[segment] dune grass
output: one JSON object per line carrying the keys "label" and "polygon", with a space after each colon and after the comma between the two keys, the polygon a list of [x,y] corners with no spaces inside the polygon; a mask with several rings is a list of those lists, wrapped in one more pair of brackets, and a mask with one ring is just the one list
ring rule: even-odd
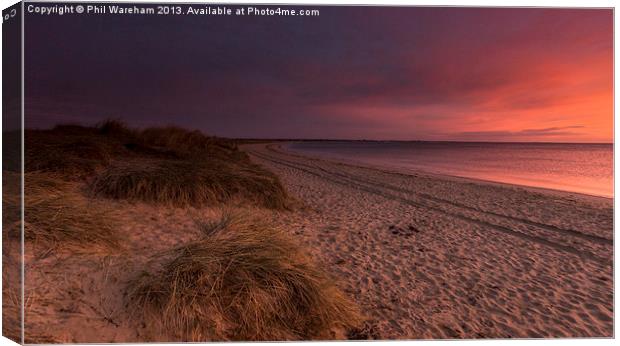
{"label": "dune grass", "polygon": [[259,167],[250,165],[240,166],[233,163],[221,162],[215,165],[208,161],[172,160],[133,162],[129,164],[119,164],[111,166],[96,177],[91,186],[93,192],[97,195],[117,199],[123,199],[179,206],[192,206],[215,205],[228,202],[241,202],[269,208],[282,209],[286,207],[287,201],[287,194],[283,187],[275,176]]}
{"label": "dune grass", "polygon": [[139,136],[139,131],[134,129],[129,128],[125,123],[118,119],[109,119],[101,122],[95,125],[95,128],[98,133],[110,137],[114,137],[119,138],[127,142],[137,141]]}
{"label": "dune grass", "polygon": [[96,248],[121,249],[121,240],[117,232],[118,225],[114,223],[110,208],[93,202],[82,195],[77,184],[50,174],[36,173],[27,173],[25,177],[25,209],[24,236],[25,240],[44,245],[50,248],[67,247],[75,244],[80,248],[87,243],[89,252]]}
{"label": "dune grass", "polygon": [[169,148],[181,152],[187,153],[208,150],[210,146],[215,145],[215,140],[204,135],[199,131],[190,131],[174,126],[163,127],[147,128],[141,132],[141,138],[145,144],[152,146]]}
{"label": "dune grass", "polygon": [[87,182],[95,196],[178,206],[198,206],[232,202],[278,209],[286,208],[288,199],[285,189],[274,174],[251,162],[247,154],[238,149],[234,140],[206,136],[199,131],[190,131],[171,126],[138,130],[129,128],[120,121],[109,120],[92,127],[73,125],[62,125],[50,130],[28,130],[25,134],[26,147],[25,158],[26,172],[42,172],[56,174],[66,180]]}
{"label": "dune grass", "polygon": [[362,318],[357,308],[335,285],[333,279],[317,267],[286,233],[247,216],[234,214],[223,216],[222,220],[202,225],[204,236],[199,240],[172,250],[162,257],[167,258],[158,270],[142,273],[129,284],[126,297],[130,305],[152,325],[159,326],[176,340],[192,341],[245,340],[291,340],[334,339],[333,331],[354,328],[361,323]]}
{"label": "dune grass", "polygon": [[[26,132],[25,215],[25,240],[31,243],[40,244],[49,249],[69,249],[73,252],[123,249],[116,213],[126,206],[93,197],[142,202],[170,206],[215,206],[238,205],[276,209],[288,209],[289,198],[277,176],[250,161],[248,155],[239,150],[234,141],[206,136],[199,132],[170,127],[134,130],[117,121],[108,121],[93,127],[67,125],[48,130],[30,130]],[[220,219],[199,225],[203,234],[199,239],[157,255],[148,267],[127,284],[126,291],[127,306],[135,313],[139,313],[154,331],[169,335],[171,341],[262,340],[288,340],[333,339],[359,327],[363,319],[356,305],[340,291],[330,276],[313,262],[309,256],[282,230],[260,221],[255,210],[225,213]]]}
{"label": "dune grass", "polygon": [[16,281],[14,277],[9,277],[4,274],[5,270],[3,270],[3,283],[4,282],[2,290],[2,336],[10,339],[17,343],[21,343],[21,304],[19,287],[19,277]]}
{"label": "dune grass", "polygon": [[104,136],[98,135],[94,129],[75,126],[59,126],[51,130],[26,130],[24,135],[25,145],[25,172],[49,172],[61,175],[64,179],[79,180],[92,176],[99,170],[107,166],[115,156],[122,156],[127,151],[120,142],[110,140]]}
{"label": "dune grass", "polygon": [[22,304],[20,293],[22,285],[21,269],[23,264],[21,254],[21,221],[20,174],[9,170],[4,170],[2,176],[2,289],[2,335],[18,343],[21,343],[21,308]]}
{"label": "dune grass", "polygon": [[164,127],[158,127],[148,128],[140,132],[140,137],[143,143],[150,146],[168,148],[184,154],[191,154],[200,153],[212,156],[219,154],[229,155],[234,152],[238,152],[238,148],[235,141],[229,139],[207,136],[196,130],[190,131],[174,126],[166,126]]}
{"label": "dune grass", "polygon": [[4,170],[2,176],[2,217],[3,237],[20,238],[21,230],[21,175],[16,172]]}

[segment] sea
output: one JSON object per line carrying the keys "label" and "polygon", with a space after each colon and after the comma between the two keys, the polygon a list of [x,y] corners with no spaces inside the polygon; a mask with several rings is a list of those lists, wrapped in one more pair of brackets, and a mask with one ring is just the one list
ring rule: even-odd
{"label": "sea", "polygon": [[287,150],[302,154],[319,157],[413,172],[418,171],[505,183],[573,192],[605,197],[613,197],[613,144],[529,143],[495,143],[392,141],[301,141],[287,144]]}

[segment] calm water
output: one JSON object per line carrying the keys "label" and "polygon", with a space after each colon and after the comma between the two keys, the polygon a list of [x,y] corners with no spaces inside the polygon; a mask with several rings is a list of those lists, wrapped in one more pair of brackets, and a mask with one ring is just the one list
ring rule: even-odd
{"label": "calm water", "polygon": [[609,197],[613,197],[613,144],[557,144],[535,143],[490,143],[390,142],[336,141],[338,142],[297,142],[288,145],[289,150],[334,159],[343,159],[356,162],[408,170],[415,170],[508,183],[576,192]]}

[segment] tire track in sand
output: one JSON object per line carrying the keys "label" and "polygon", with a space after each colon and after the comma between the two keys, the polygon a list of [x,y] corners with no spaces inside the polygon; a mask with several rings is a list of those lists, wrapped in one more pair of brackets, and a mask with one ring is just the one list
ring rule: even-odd
{"label": "tire track in sand", "polygon": [[[414,195],[419,198],[432,201],[443,204],[448,204],[456,207],[494,216],[555,232],[562,234],[579,238],[601,244],[608,245],[613,245],[613,239],[587,233],[571,229],[563,228],[526,219],[503,214],[487,210],[440,198],[408,189],[383,183],[369,178],[351,174],[344,174],[340,172],[327,170],[322,167],[296,162],[295,163],[306,167],[323,171],[329,174],[337,175],[345,179],[353,179],[360,182],[373,185],[393,191],[410,195]],[[351,166],[346,164],[319,159],[305,157],[301,155],[290,153],[275,149],[271,146],[267,146],[266,149],[278,155],[282,155],[299,158],[308,161],[309,159],[319,161],[331,165]],[[372,170],[385,174],[391,174],[389,172],[362,166],[352,166],[357,168]]]}
{"label": "tire track in sand", "polygon": [[[555,242],[543,237],[514,230],[505,226],[496,224],[460,213],[446,210],[439,206],[430,204],[425,201],[408,199],[391,193],[383,186],[357,180],[354,176],[344,174],[340,173],[338,174],[322,168],[284,159],[253,150],[247,150],[251,155],[274,164],[298,170],[335,184],[364,191],[370,193],[417,208],[429,210],[453,217],[471,224],[477,225],[484,228],[491,229],[495,231],[546,246],[575,255],[583,259],[593,261],[605,265],[611,264],[611,260],[599,257],[590,252],[577,249],[572,246]],[[483,215],[487,212],[477,211]],[[521,219],[517,218],[513,221],[518,221]],[[495,216],[504,216],[500,214]]]}

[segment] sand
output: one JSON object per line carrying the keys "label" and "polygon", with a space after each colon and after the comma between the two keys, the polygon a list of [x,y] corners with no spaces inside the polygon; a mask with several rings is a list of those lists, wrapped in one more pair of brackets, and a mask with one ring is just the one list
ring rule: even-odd
{"label": "sand", "polygon": [[282,222],[292,227],[309,249],[343,280],[346,291],[357,299],[370,319],[369,328],[381,339],[470,338],[608,337],[613,335],[613,284],[612,271],[613,203],[611,199],[554,191],[428,174],[420,172],[407,174],[307,157],[285,151],[278,144],[247,147],[255,160],[278,174],[291,194],[307,204],[308,212],[285,215]]}
{"label": "sand", "polygon": [[[462,338],[609,337],[613,335],[613,288],[612,267],[613,203],[611,199],[415,172],[404,173],[310,158],[284,151],[278,143],[245,146],[254,161],[263,165],[277,174],[299,206],[292,211],[261,211],[265,217],[289,230],[321,264],[339,280],[339,286],[358,303],[368,318],[365,329],[357,332],[356,337],[390,339]],[[126,241],[124,248],[116,251],[102,250],[79,253],[68,250],[45,251],[39,244],[26,243],[26,298],[26,342],[107,342],[174,341],[150,328],[137,316],[130,314],[123,293],[127,283],[158,258],[160,252],[198,237],[196,222],[217,218],[220,208],[174,208],[116,201],[95,200],[92,207],[100,203],[114,204],[121,234]],[[18,255],[18,247],[5,247],[13,259]]]}

